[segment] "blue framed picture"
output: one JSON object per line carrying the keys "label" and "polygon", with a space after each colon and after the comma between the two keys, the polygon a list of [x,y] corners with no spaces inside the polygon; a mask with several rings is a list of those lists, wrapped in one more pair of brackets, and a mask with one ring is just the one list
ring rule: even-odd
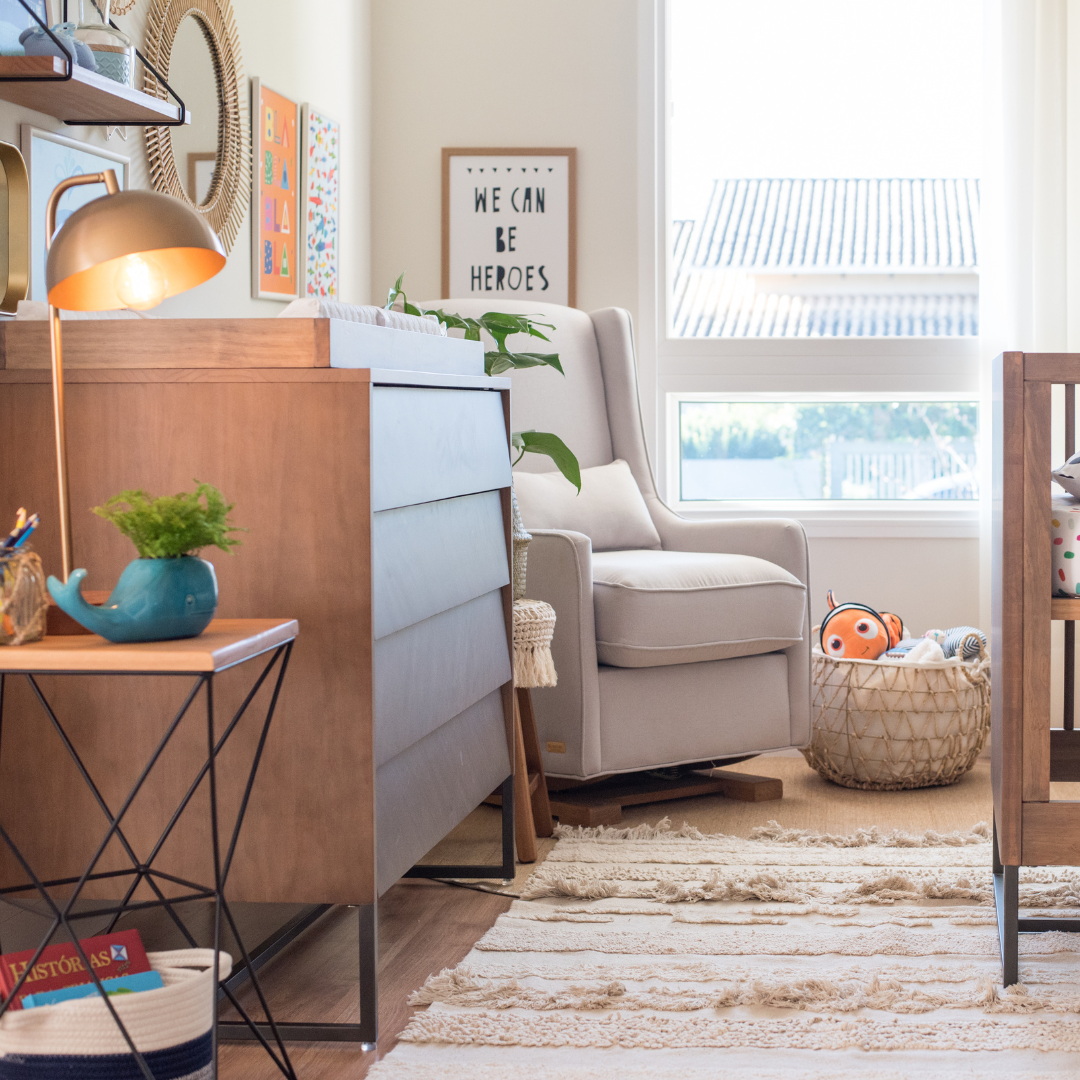
{"label": "blue framed picture", "polygon": [[[0,0],[0,55],[9,56],[20,56],[25,54],[19,39],[20,34],[28,28],[38,26],[26,9],[18,0]],[[49,15],[47,0],[27,0],[27,4],[42,21],[48,25],[52,25]]]}
{"label": "blue framed picture", "polygon": [[[97,145],[88,144],[62,135],[23,124],[21,128],[21,149],[27,165],[30,190],[30,300],[46,301],[45,272],[47,253],[45,238],[47,201],[57,183],[72,176],[99,172],[110,168],[115,171],[120,188],[127,190],[129,158]],[[57,227],[58,231],[75,210],[106,193],[103,185],[92,184],[71,189],[62,196],[57,211]]]}

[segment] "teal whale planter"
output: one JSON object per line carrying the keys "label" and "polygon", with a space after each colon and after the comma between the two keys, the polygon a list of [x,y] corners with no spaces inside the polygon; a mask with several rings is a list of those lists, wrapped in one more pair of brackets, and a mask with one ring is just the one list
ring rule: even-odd
{"label": "teal whale planter", "polygon": [[106,603],[100,607],[91,606],[81,595],[80,586],[87,573],[84,569],[75,570],[65,585],[52,575],[47,580],[48,590],[60,608],[87,629],[115,643],[145,642],[198,636],[214,617],[219,599],[214,565],[193,555],[174,558],[142,558],[132,561],[125,569]]}

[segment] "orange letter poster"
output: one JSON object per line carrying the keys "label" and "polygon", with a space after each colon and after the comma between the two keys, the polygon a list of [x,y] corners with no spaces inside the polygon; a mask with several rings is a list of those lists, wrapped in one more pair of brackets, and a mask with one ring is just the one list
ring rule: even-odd
{"label": "orange letter poster", "polygon": [[291,299],[300,296],[299,282],[304,276],[304,268],[299,259],[298,237],[301,231],[298,213],[300,183],[299,168],[299,108],[297,104],[262,85],[258,79],[252,79],[252,125],[253,169],[252,272],[253,294],[254,298]]}

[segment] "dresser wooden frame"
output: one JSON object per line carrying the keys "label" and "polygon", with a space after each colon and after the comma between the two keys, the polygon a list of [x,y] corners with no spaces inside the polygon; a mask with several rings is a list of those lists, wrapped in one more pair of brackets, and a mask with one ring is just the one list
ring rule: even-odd
{"label": "dresser wooden frame", "polygon": [[[481,345],[329,320],[279,320],[71,323],[79,360],[66,373],[75,565],[88,568],[87,589],[109,589],[133,554],[130,543],[88,510],[125,487],[143,487],[158,495],[191,488],[193,477],[214,483],[237,505],[234,518],[248,530],[236,555],[203,551],[217,566],[223,618],[295,616],[304,627],[238,845],[229,900],[318,905],[345,904],[361,908],[361,975],[374,973],[376,899],[513,771],[512,620],[508,379],[359,367],[372,341],[379,355],[434,357]],[[42,856],[44,876],[63,877],[91,837],[95,808],[77,801],[60,765],[62,748],[30,741],[31,704],[12,686],[5,709],[5,757],[0,763],[0,808],[16,817],[19,843]],[[26,348],[39,346],[40,326],[4,325],[0,380],[0,430],[18,434],[17,456],[0,468],[0,521],[22,504],[40,511],[44,523],[34,539],[48,572],[59,566],[49,373]],[[408,563],[399,558],[394,571],[407,587],[380,601],[379,533],[403,535],[392,515],[416,507],[418,515],[454,504],[457,535],[416,558],[424,589],[411,588]],[[122,771],[123,760],[106,761],[93,733],[115,707],[72,678],[54,693],[57,710],[79,716],[74,728],[90,764]],[[161,865],[184,878],[198,871],[206,848],[196,830],[178,828]],[[392,648],[400,691],[377,682],[382,646],[417,627],[415,644]],[[115,350],[126,341],[181,366],[133,365],[131,353],[116,367]],[[455,594],[457,552],[470,548],[475,597]],[[377,1009],[372,985],[362,1000],[362,1042],[375,1042]],[[441,618],[454,624],[450,638],[463,648],[425,652]],[[131,684],[129,691],[142,707],[167,706],[166,691]],[[167,790],[160,806],[143,809],[149,836],[172,793]],[[437,724],[424,716],[456,701],[453,714]],[[155,733],[134,730],[131,749],[143,750]],[[182,775],[188,759],[182,746],[167,767]],[[438,686],[439,705],[428,709],[427,685]],[[380,702],[389,702],[394,722],[380,722]],[[334,342],[345,355],[349,368],[334,366]],[[218,695],[224,707],[230,694],[226,672]],[[222,758],[225,783],[238,764]],[[357,1033],[321,1033],[323,1038],[357,1038]]]}

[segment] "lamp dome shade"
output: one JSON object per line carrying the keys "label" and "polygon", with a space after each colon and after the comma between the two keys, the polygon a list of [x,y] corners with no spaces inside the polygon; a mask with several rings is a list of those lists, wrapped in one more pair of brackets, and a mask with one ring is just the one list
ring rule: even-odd
{"label": "lamp dome shade", "polygon": [[197,212],[179,199],[153,191],[129,190],[95,199],[74,212],[55,236],[48,255],[46,270],[47,301],[56,307],[71,310],[103,311],[138,305],[122,297],[124,269],[131,263],[130,256],[141,256],[149,264],[156,283],[153,304],[189,289],[211,278],[225,266],[226,256],[218,237]]}

